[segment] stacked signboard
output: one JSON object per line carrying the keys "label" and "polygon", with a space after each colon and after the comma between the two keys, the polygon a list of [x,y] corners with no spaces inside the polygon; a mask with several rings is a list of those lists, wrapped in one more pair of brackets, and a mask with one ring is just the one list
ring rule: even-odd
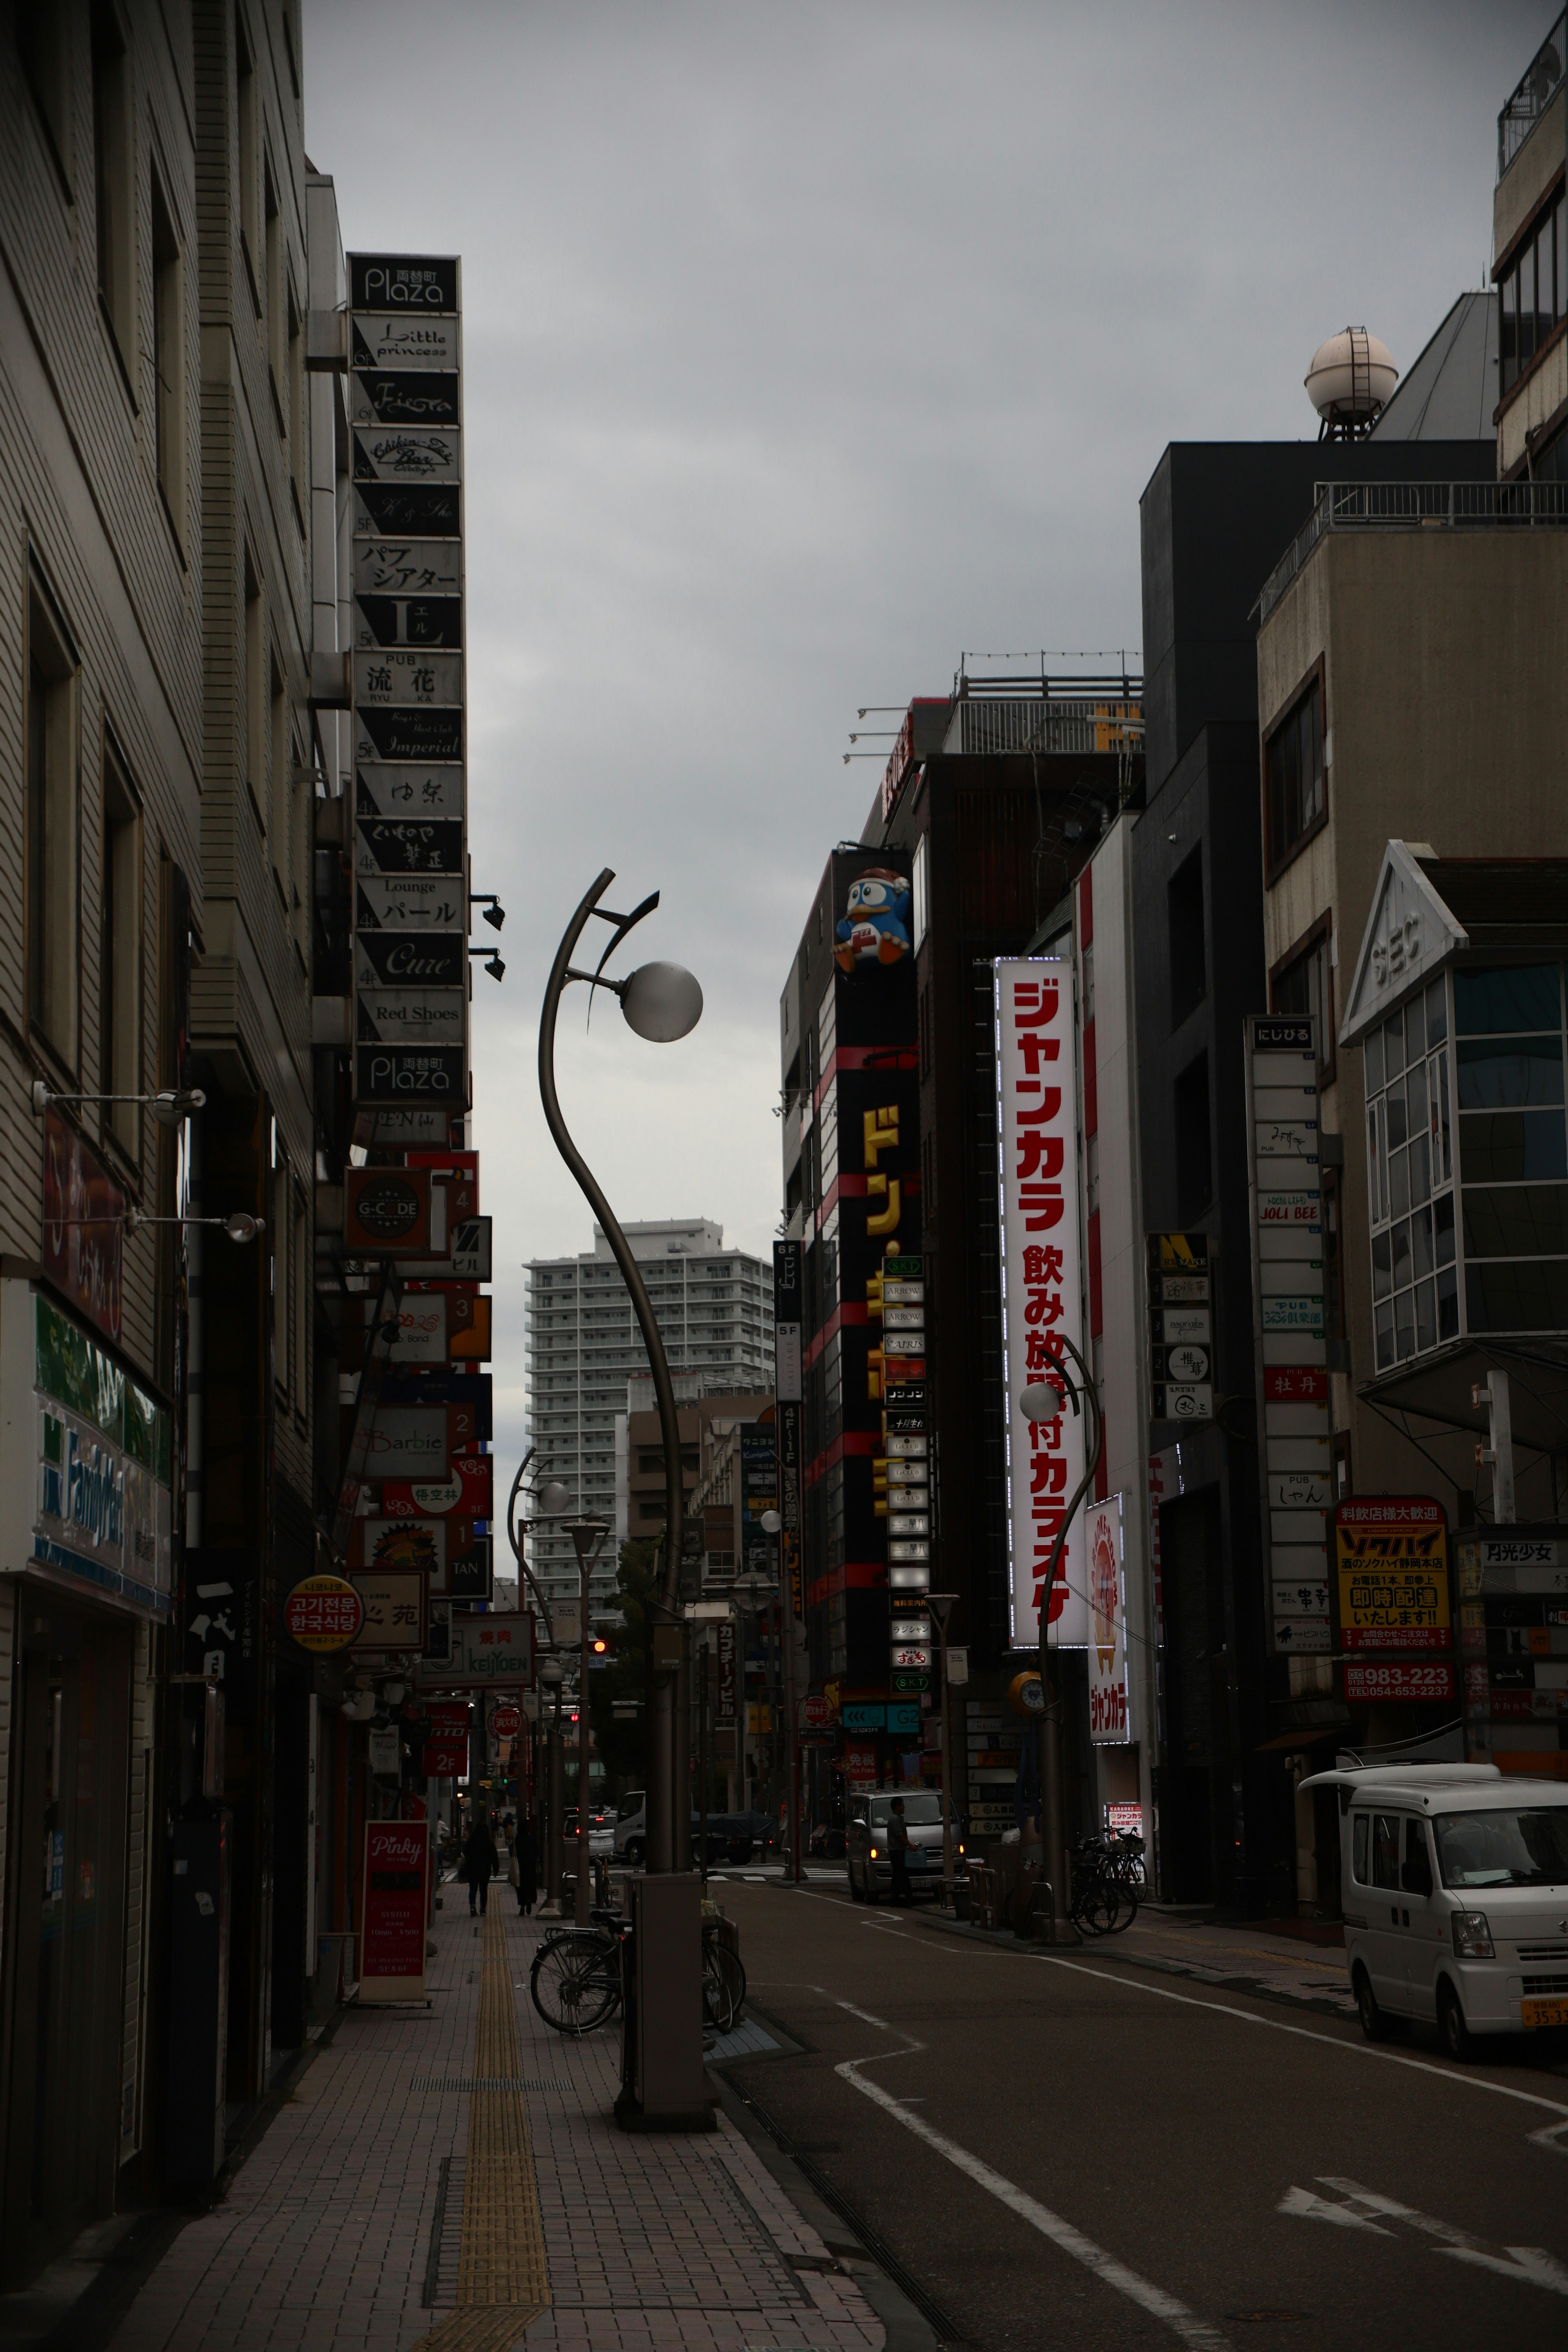
{"label": "stacked signboard", "polygon": [[1313,1020],[1247,1016],[1246,1023],[1247,1098],[1250,1152],[1255,1328],[1259,1368],[1267,1548],[1269,1570],[1272,1643],[1277,1654],[1330,1653],[1331,1640],[1327,1517],[1331,1497],[1331,1433],[1325,1323],[1317,1042]]}
{"label": "stacked signboard", "polygon": [[1456,1543],[1467,1756],[1511,1772],[1568,1780],[1568,1524],[1543,1522],[1471,1529]]}
{"label": "stacked signboard", "polygon": [[927,1400],[924,1260],[920,1256],[889,1254],[867,1285],[868,1320],[881,1322],[880,1347],[873,1351],[869,1378],[881,1389],[883,1447],[874,1465],[874,1511],[887,1523],[889,1603],[889,1728],[917,1727],[921,1696],[933,1687],[932,1625],[930,1609],[931,1520],[930,1442]]}
{"label": "stacked signboard", "polygon": [[349,401],[353,509],[352,698],[353,1084],[355,1104],[433,1107],[459,1116],[467,1107],[468,911],[464,574],[459,263],[455,257],[350,256]]}

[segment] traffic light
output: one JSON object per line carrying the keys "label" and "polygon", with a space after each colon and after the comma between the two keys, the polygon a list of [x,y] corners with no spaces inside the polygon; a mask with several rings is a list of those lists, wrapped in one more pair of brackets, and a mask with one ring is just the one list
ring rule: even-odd
{"label": "traffic light", "polygon": [[609,1644],[603,1636],[595,1637],[591,1644],[591,1654],[595,1657],[602,1657],[607,1654]]}

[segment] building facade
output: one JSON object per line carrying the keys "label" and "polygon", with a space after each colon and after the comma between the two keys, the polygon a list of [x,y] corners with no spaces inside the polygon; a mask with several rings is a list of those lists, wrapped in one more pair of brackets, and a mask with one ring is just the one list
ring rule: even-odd
{"label": "building facade", "polygon": [[[605,1234],[595,1226],[594,1251],[565,1258],[529,1261],[527,1329],[530,1429],[542,1473],[566,1485],[572,1515],[601,1514],[615,1525],[617,1507],[616,1423],[626,1415],[628,1382],[648,1377],[647,1358],[628,1296]],[[724,1249],[721,1227],[709,1220],[631,1223],[625,1230],[647,1286],[673,1374],[698,1385],[690,1393],[773,1392],[772,1270],[740,1249]],[[542,1528],[531,1540],[531,1570],[547,1597],[574,1598],[580,1585],[570,1539]],[[616,1560],[607,1549],[591,1590],[595,1606],[613,1605]]]}

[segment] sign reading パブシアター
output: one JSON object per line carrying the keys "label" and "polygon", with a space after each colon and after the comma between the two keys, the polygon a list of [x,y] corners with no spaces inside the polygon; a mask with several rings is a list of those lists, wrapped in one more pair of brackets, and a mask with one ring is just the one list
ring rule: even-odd
{"label": "sign reading \u30d1\u30d6\u30b7\u30a2\u30bf\u30fc", "polygon": [[41,1569],[159,1615],[170,1612],[172,1589],[171,1426],[168,1414],[71,1318],[22,1279],[0,1283],[0,1386],[18,1402],[5,1417],[0,1449],[1,1565],[7,1570]]}
{"label": "sign reading \u30d1\u30d6\u30b7\u30a2\u30bf\u30fc", "polygon": [[[355,610],[352,743],[355,772],[353,1095],[357,1103],[434,1104],[458,1113],[466,1106],[468,976],[466,875],[465,706],[460,266],[454,257],[351,255],[349,415],[353,432],[353,572]],[[443,934],[420,946],[407,932]]]}

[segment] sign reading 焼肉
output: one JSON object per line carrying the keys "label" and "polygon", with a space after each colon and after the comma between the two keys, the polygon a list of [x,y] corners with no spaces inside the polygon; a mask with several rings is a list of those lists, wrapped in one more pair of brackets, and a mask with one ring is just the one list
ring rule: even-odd
{"label": "sign reading \u713c\u8089", "polygon": [[1080,1192],[1077,1144],[1072,966],[1063,958],[1001,959],[994,961],[1002,1311],[1006,1441],[1011,1646],[1035,1647],[1044,1608],[1051,1646],[1085,1647],[1090,1639],[1080,1526],[1067,1531],[1049,1597],[1046,1588],[1054,1546],[1084,1470],[1084,1414],[1066,1409],[1045,1422],[1026,1421],[1019,1402],[1026,1387],[1078,1371],[1059,1344],[1063,1332],[1082,1346]]}
{"label": "sign reading \u713c\u8089", "polygon": [[424,1999],[428,1904],[429,1832],[426,1820],[366,1822],[365,1830],[358,2000],[363,2004],[416,2000]]}

